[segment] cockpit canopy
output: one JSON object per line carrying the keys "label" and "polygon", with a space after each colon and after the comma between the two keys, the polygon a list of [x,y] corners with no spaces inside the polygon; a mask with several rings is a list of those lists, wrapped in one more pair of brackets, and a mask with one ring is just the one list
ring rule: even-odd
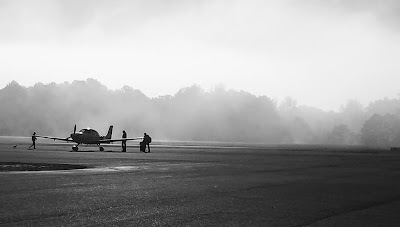
{"label": "cockpit canopy", "polygon": [[92,136],[100,137],[101,136],[96,130],[88,128],[84,129],[82,129],[78,132],[82,132],[80,133]]}

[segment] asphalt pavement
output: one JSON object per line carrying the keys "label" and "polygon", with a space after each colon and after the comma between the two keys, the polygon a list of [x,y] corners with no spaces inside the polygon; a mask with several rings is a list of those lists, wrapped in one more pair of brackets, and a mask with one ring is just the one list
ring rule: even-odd
{"label": "asphalt pavement", "polygon": [[94,147],[83,148],[83,152],[70,152],[70,145],[56,144],[39,144],[37,150],[27,150],[28,144],[23,144],[15,148],[4,142],[0,146],[0,162],[43,163],[82,165],[87,169],[31,171],[0,171],[0,226],[400,226],[400,155],[395,152],[352,149],[328,149],[315,147],[298,149],[294,146],[290,149],[277,149],[280,147],[244,146],[238,147],[214,146],[154,146],[151,153],[140,153],[135,145],[128,146],[128,153],[121,153],[118,145],[107,147],[105,152],[100,152]]}

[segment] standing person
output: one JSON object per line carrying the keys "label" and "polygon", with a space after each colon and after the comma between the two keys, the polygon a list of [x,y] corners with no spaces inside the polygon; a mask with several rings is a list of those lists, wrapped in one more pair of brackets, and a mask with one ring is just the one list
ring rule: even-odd
{"label": "standing person", "polygon": [[[152,139],[151,138],[148,134],[144,133],[144,136],[143,141],[145,148],[147,144],[148,149],[148,153],[150,153],[150,148],[149,144],[150,144]],[[144,147],[144,151],[145,153],[145,149]]]}
{"label": "standing person", "polygon": [[36,136],[36,132],[33,132],[33,134],[31,138],[32,140],[32,144],[28,149],[30,150],[33,146],[33,149],[36,149],[35,145],[35,141],[37,140]]}
{"label": "standing person", "polygon": [[[126,140],[122,140],[122,152],[126,152]],[[123,130],[122,138],[125,139],[127,138],[127,132],[126,134],[125,130]]]}

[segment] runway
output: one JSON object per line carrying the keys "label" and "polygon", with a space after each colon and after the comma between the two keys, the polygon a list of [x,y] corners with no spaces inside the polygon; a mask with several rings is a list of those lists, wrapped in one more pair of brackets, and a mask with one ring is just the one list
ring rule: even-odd
{"label": "runway", "polygon": [[52,163],[82,165],[87,169],[47,171],[0,171],[0,226],[7,226],[378,226],[398,226],[400,222],[400,154],[386,150],[317,146],[273,146],[212,144],[172,144],[156,143],[149,154],[139,153],[135,144],[128,146],[128,153],[121,153],[118,145],[106,147],[107,152],[98,152],[96,147],[83,148],[88,152],[70,152],[71,144],[38,143],[37,150],[26,150],[30,142],[20,143],[15,149],[10,145],[16,142],[2,138],[0,146],[0,162]]}

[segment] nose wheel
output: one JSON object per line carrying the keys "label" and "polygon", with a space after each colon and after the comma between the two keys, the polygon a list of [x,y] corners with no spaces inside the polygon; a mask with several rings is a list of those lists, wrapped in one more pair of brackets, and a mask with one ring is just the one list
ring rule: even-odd
{"label": "nose wheel", "polygon": [[73,146],[72,147],[72,151],[77,152],[78,151],[78,147],[79,146],[75,145]]}

